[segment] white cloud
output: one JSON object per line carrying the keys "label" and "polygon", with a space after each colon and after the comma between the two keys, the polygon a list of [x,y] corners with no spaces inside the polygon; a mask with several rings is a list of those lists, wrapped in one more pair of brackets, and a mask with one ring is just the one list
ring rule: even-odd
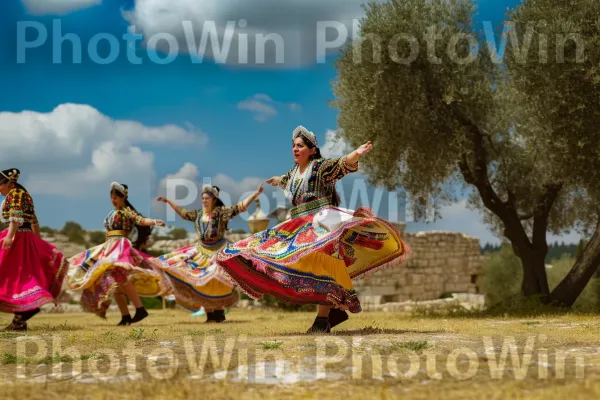
{"label": "white cloud", "polygon": [[[364,17],[364,11],[361,6],[365,0],[324,1],[320,0],[254,0],[250,1],[240,0],[172,0],[167,6],[164,0],[138,0],[132,10],[123,12],[124,18],[131,24],[130,30],[143,34],[145,44],[154,35],[168,33],[174,35],[178,42],[178,52],[203,55],[213,60],[233,65],[268,67],[292,67],[315,63],[317,59],[317,30],[318,22],[328,22],[343,26],[338,30],[331,28],[326,31],[326,39],[330,42],[335,41],[340,34],[340,44],[353,36],[352,21]],[[211,24],[214,24],[214,34],[219,40],[214,44],[210,38]],[[204,36],[205,51],[197,51],[202,43],[202,36]],[[339,51],[339,46],[329,49],[328,53]],[[264,62],[257,56],[257,50],[264,55]],[[166,40],[159,40],[156,45],[165,45]],[[262,34],[264,44],[260,44],[260,38]],[[246,25],[240,24],[240,20],[244,20]],[[274,41],[269,38],[280,38]]]}
{"label": "white cloud", "polygon": [[325,134],[325,143],[319,146],[321,151],[322,156],[328,158],[334,158],[341,157],[351,152],[351,146],[342,138],[337,136],[336,131],[332,130],[327,130]]}
{"label": "white cloud", "polygon": [[251,112],[255,115],[254,119],[260,122],[264,122],[278,114],[276,107],[287,107],[293,111],[297,111],[301,110],[301,106],[296,103],[285,103],[273,100],[271,97],[265,94],[256,94],[252,97],[244,100],[238,103],[238,109]]}
{"label": "white cloud", "polygon": [[21,0],[29,12],[35,15],[44,15],[48,14],[59,15],[64,15],[74,11],[102,4],[102,0]]}
{"label": "white cloud", "polygon": [[138,147],[143,144],[162,145],[198,145],[207,143],[207,135],[191,126],[184,128],[173,125],[150,127],[134,121],[113,120],[89,105],[62,104],[50,112],[42,113],[32,111],[12,112],[0,112],[0,158],[4,164],[21,168],[25,186],[33,193],[85,197],[95,196],[105,191],[111,181],[115,180],[144,186],[141,190],[149,190],[153,177],[153,154]]}

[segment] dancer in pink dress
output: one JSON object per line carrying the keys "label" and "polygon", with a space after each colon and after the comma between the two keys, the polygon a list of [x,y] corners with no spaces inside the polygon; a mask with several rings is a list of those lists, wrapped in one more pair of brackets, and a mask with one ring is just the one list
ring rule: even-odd
{"label": "dancer in pink dress", "polygon": [[[66,283],[71,290],[82,290],[81,304],[83,308],[94,313],[101,318],[106,318],[106,313],[114,295],[125,294],[136,307],[136,313],[132,318],[126,308],[120,308],[122,319],[118,325],[128,325],[143,320],[148,314],[139,297],[154,297],[171,294],[173,286],[162,270],[162,263],[157,259],[135,249],[129,237],[135,227],[139,233],[151,226],[165,226],[163,221],[143,217],[128,201],[128,186],[113,181],[110,188],[111,201],[114,208],[104,220],[107,238],[106,242],[91,248],[70,258]],[[149,236],[149,229],[143,235]]]}
{"label": "dancer in pink dress", "polygon": [[39,222],[35,213],[33,199],[25,188],[17,182],[21,172],[14,167],[0,172],[0,193],[5,197],[1,207],[1,218],[3,223],[8,223],[8,228],[0,232],[0,310],[15,314],[12,322],[3,331],[27,331],[27,321],[40,311],[40,306],[49,303],[57,304],[56,299],[59,296],[67,269],[67,263],[62,254],[57,248],[40,238]]}

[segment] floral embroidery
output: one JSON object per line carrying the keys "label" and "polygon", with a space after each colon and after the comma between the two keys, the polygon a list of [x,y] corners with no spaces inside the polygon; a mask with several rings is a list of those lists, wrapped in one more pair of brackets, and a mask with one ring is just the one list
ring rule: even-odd
{"label": "floral embroidery", "polygon": [[104,226],[107,231],[114,230],[121,230],[131,232],[135,225],[139,225],[144,218],[129,208],[123,208],[125,209],[112,210],[105,219]]}
{"label": "floral embroidery", "polygon": [[38,224],[38,220],[34,208],[34,203],[32,198],[28,192],[19,188],[14,188],[8,193],[1,206],[1,216],[2,222],[16,221],[20,226],[26,223],[33,224]]}
{"label": "floral embroidery", "polygon": [[293,206],[296,206],[320,199],[330,199],[334,191],[336,182],[348,174],[358,170],[358,163],[351,165],[346,162],[346,156],[338,158],[326,159],[322,158],[311,162],[304,173],[300,173],[299,168],[297,165],[280,178],[280,186],[284,191]]}
{"label": "floral embroidery", "polygon": [[228,206],[220,206],[212,210],[210,214],[205,214],[202,209],[196,210],[192,210],[182,209],[182,215],[183,219],[190,221],[194,223],[196,232],[201,242],[212,243],[222,240],[225,234],[227,223],[235,217],[245,210],[241,202],[232,207]]}

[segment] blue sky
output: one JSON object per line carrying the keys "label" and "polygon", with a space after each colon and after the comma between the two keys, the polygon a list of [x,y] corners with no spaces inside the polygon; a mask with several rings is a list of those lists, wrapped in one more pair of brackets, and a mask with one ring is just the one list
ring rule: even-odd
{"label": "blue sky", "polygon": [[[235,202],[270,176],[282,174],[291,167],[290,140],[292,129],[301,124],[314,132],[328,155],[341,152],[327,132],[335,130],[337,112],[326,103],[333,98],[331,82],[335,77],[334,54],[329,54],[324,63],[315,62],[315,21],[340,21],[350,28],[352,19],[363,16],[359,0],[292,0],[288,1],[262,0],[221,2],[214,0],[14,0],[0,4],[0,28],[3,39],[0,54],[0,134],[5,145],[0,147],[1,168],[16,167],[22,170],[22,182],[33,194],[41,224],[59,228],[68,220],[75,220],[88,229],[100,229],[109,208],[109,183],[114,180],[130,185],[130,200],[143,214],[166,219],[165,211],[153,199],[164,192],[165,177],[177,177],[202,182],[208,178]],[[225,21],[246,19],[248,29],[280,33],[285,40],[284,65],[273,65],[273,46],[266,52],[267,65],[255,65],[252,39],[249,44],[251,65],[240,65],[238,41],[234,41],[226,63],[218,64],[209,56],[194,64],[187,50],[181,20],[192,20],[200,33],[203,21],[215,20],[220,28]],[[462,202],[443,210],[444,219],[430,224],[408,222],[408,230],[454,230],[480,237],[482,242],[497,241],[482,224],[480,215],[465,208]],[[178,50],[174,61],[161,65],[151,61],[153,56],[165,58],[165,39],[152,44],[136,41],[130,49],[123,36],[132,26],[147,39],[167,34],[176,39]],[[500,25],[507,8],[518,4],[518,0],[480,0],[478,18]],[[87,48],[100,35],[113,36],[115,61],[98,65]],[[348,208],[362,205],[349,199],[352,191],[361,189],[357,176],[345,178],[342,185]],[[265,213],[277,206],[277,194],[268,187],[261,201]],[[33,43],[41,30],[47,31],[45,43],[25,50],[24,40]],[[377,214],[392,219],[385,191]],[[110,49],[106,37],[98,42],[98,57],[108,57]],[[247,213],[230,225],[234,228],[246,228]],[[74,46],[68,39],[61,44],[57,30],[81,43]],[[372,205],[375,194],[370,186],[363,204]],[[74,48],[81,46],[81,62],[73,63]],[[177,220],[167,223],[192,229],[190,224]],[[134,50],[140,61],[136,65],[127,53]],[[398,218],[404,219],[401,194]]]}

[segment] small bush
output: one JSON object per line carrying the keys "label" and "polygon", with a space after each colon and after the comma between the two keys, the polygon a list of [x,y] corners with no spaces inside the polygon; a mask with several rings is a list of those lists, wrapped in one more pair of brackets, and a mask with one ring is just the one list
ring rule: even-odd
{"label": "small bush", "polygon": [[67,236],[69,241],[73,243],[84,245],[86,244],[86,241],[84,236],[82,232],[75,231],[71,231]]}
{"label": "small bush", "polygon": [[179,240],[186,239],[188,236],[188,232],[183,228],[175,228],[170,232],[172,241],[173,240]]}
{"label": "small bush", "polygon": [[515,255],[509,246],[503,246],[499,251],[486,256],[484,271],[477,283],[480,287],[486,298],[486,306],[492,306],[495,304],[507,301],[520,293],[523,274],[521,260]]}
{"label": "small bush", "polygon": [[142,296],[141,301],[143,305],[146,309],[162,309],[162,298],[160,297],[143,297]]}
{"label": "small bush", "polygon": [[316,305],[302,305],[294,304],[281,300],[274,296],[270,295],[265,295],[258,301],[265,307],[276,308],[281,310],[288,311],[314,311],[317,309]]}
{"label": "small bush", "polygon": [[93,246],[95,246],[104,243],[106,240],[106,233],[102,231],[92,231],[88,233],[89,243]]}

